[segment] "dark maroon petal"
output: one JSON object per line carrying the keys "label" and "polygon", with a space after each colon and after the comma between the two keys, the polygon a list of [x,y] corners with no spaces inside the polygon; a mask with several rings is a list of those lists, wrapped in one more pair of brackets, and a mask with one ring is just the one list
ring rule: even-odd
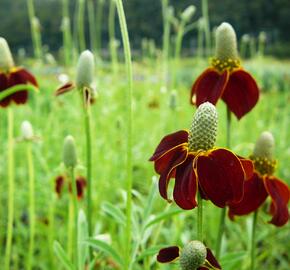
{"label": "dark maroon petal", "polygon": [[75,87],[75,85],[71,82],[69,82],[65,84],[60,87],[55,91],[54,95],[57,96],[64,94],[74,89]]}
{"label": "dark maroon petal", "polygon": [[[1,92],[7,89],[8,87],[9,89],[8,80],[8,75],[7,75],[4,73],[0,72],[0,92]],[[1,101],[0,102],[0,106],[3,107],[7,107],[9,104],[11,100],[11,96],[9,96],[5,98]]]}
{"label": "dark maroon petal", "polygon": [[197,166],[196,166],[199,185],[206,197],[219,207],[225,207],[229,203],[238,202],[242,200],[243,195],[245,175],[242,165],[237,156],[228,150],[219,148],[215,150],[209,151],[205,154],[201,154],[197,159]]}
{"label": "dark maroon petal", "polygon": [[254,173],[254,165],[252,161],[253,160],[248,159],[238,156],[239,159],[241,163],[245,173],[246,180],[252,178],[252,177]]}
{"label": "dark maroon petal", "polygon": [[64,176],[60,175],[56,177],[55,182],[55,191],[60,198],[62,191],[64,183]]}
{"label": "dark maroon petal", "polygon": [[259,90],[257,85],[255,81],[251,75],[242,69],[239,69],[231,73],[228,83],[223,93],[222,98],[229,108],[231,112],[235,114],[238,119],[242,118],[245,114],[249,112],[256,104],[258,100],[259,96]]}
{"label": "dark maroon petal", "polygon": [[163,138],[156,149],[153,155],[150,159],[150,161],[154,161],[158,159],[173,148],[174,148],[180,145],[188,142],[188,132],[185,130],[181,130],[174,133],[168,135]]}
{"label": "dark maroon petal", "polygon": [[178,206],[185,210],[194,209],[197,205],[196,199],[197,185],[197,181],[195,173],[193,169],[193,161],[194,157],[195,156],[191,155],[186,158],[188,159],[176,168],[175,181],[175,183],[173,195],[174,199]]}
{"label": "dark maroon petal", "polygon": [[[181,164],[186,160],[188,154],[187,149],[181,148],[177,148],[177,149],[168,153],[161,158],[156,161],[155,162],[155,166],[157,162],[158,163],[162,164],[162,172],[161,172],[159,180],[159,188],[160,194],[164,199],[168,200],[167,191],[169,180],[169,179],[173,177],[175,173],[175,168]],[[158,165],[159,170],[161,166],[161,165]]]}
{"label": "dark maroon petal", "polygon": [[77,195],[78,199],[82,199],[84,194],[84,189],[86,186],[86,179],[84,177],[80,176],[79,175],[76,179],[76,181]]}
{"label": "dark maroon petal", "polygon": [[251,179],[245,181],[244,188],[244,195],[242,200],[238,203],[233,203],[229,205],[229,216],[232,220],[233,219],[235,215],[245,215],[255,211],[264,203],[268,195],[268,194],[264,186],[264,183],[262,178],[256,173],[254,173]]}
{"label": "dark maroon petal", "polygon": [[179,247],[175,246],[171,246],[171,247],[164,248],[160,250],[157,256],[157,261],[161,263],[167,263],[171,262],[175,260],[179,257]]}
{"label": "dark maroon petal", "polygon": [[221,97],[226,86],[229,77],[229,73],[230,72],[226,71],[221,74],[214,69],[212,68],[208,68],[198,77],[196,81],[193,85],[192,87],[190,99],[191,103],[194,103],[193,100],[193,96],[196,95],[196,100],[195,104],[196,104],[197,107],[201,104],[208,101],[209,102],[215,105],[220,97]]}
{"label": "dark maroon petal", "polygon": [[289,218],[289,213],[287,205],[289,201],[290,194],[288,186],[285,183],[278,179],[272,176],[268,177],[265,177],[264,181],[265,185],[265,187],[267,190],[272,200],[271,206],[270,213],[272,216],[272,220],[269,222],[277,226],[282,226],[286,224],[288,222]]}
{"label": "dark maroon petal", "polygon": [[210,249],[209,248],[205,248],[207,249],[206,264],[205,262],[204,266],[198,268],[197,270],[206,270],[211,269],[213,270],[222,269],[220,265]]}

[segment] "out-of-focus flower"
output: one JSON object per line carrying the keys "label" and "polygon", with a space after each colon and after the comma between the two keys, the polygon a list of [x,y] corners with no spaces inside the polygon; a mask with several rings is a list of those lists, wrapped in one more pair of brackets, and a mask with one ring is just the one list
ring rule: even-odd
{"label": "out-of-focus flower", "polygon": [[[83,198],[84,196],[84,190],[86,186],[86,179],[82,176],[77,176],[75,180],[77,192],[77,196],[79,200]],[[61,197],[62,192],[65,184],[67,181],[66,177],[64,175],[60,175],[55,178],[55,191],[58,196]],[[72,189],[71,182],[69,182],[68,185],[68,189],[70,193],[72,193]]]}

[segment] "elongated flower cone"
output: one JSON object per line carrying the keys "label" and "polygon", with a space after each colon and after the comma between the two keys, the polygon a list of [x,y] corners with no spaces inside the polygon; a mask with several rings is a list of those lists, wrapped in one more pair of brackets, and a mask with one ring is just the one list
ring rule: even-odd
{"label": "elongated flower cone", "polygon": [[65,138],[63,148],[63,162],[66,167],[69,168],[75,167],[77,164],[77,155],[75,142],[74,138],[70,135],[69,135]]}
{"label": "elongated flower cone", "polygon": [[7,42],[4,38],[0,37],[0,71],[2,71],[6,72],[10,70],[10,69],[14,67],[14,63],[12,55],[9,47]]}
{"label": "elongated flower cone", "polygon": [[92,53],[88,50],[87,50],[83,52],[82,52],[79,58],[78,64],[77,65],[76,82],[76,86],[79,90],[80,89],[84,87],[90,88],[93,81],[94,75],[94,71],[95,67],[94,62],[94,57]]}

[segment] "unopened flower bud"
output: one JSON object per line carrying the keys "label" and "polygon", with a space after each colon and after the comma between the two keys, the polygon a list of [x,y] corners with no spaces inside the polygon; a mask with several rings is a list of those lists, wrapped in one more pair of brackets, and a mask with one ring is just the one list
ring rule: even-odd
{"label": "unopened flower bud", "polygon": [[22,137],[24,140],[32,140],[34,136],[33,129],[31,123],[28,121],[23,121],[21,125],[21,129]]}
{"label": "unopened flower bud", "polygon": [[206,248],[202,242],[196,240],[190,242],[181,250],[180,257],[180,265],[182,270],[195,270],[199,267],[205,263],[207,252]]}
{"label": "unopened flower bud", "polygon": [[199,106],[193,118],[192,124],[190,128],[188,141],[189,143],[189,147],[190,151],[207,150],[211,149],[215,146],[217,131],[217,124],[218,118],[217,111],[214,105],[209,102],[205,102]]}
{"label": "unopened flower bud", "polygon": [[77,66],[76,83],[77,88],[80,89],[87,86],[89,89],[93,81],[94,73],[94,57],[92,53],[88,50],[82,52],[79,58]]}
{"label": "unopened flower bud", "polygon": [[257,157],[272,159],[273,159],[275,142],[274,143],[274,138],[271,132],[265,131],[266,132],[262,132],[262,133],[256,142],[253,153],[254,156]]}
{"label": "unopened flower bud", "polygon": [[76,147],[74,138],[70,135],[69,135],[65,138],[63,148],[63,161],[64,165],[68,168],[75,167],[77,164],[77,158]]}
{"label": "unopened flower bud", "polygon": [[189,6],[183,11],[181,15],[181,19],[186,22],[190,21],[190,20],[194,14],[196,10],[195,6],[191,5]]}
{"label": "unopened flower bud", "polygon": [[4,38],[0,37],[0,70],[7,71],[13,67],[14,67],[14,63],[13,59],[9,46],[7,42]]}
{"label": "unopened flower bud", "polygon": [[177,93],[174,89],[170,94],[169,106],[171,110],[172,108],[173,112],[176,108],[177,106]]}
{"label": "unopened flower bud", "polygon": [[238,59],[237,40],[236,34],[234,29],[233,28],[229,23],[224,22],[217,28],[216,33],[216,58],[221,61],[227,60],[232,59],[230,60],[234,60]]}

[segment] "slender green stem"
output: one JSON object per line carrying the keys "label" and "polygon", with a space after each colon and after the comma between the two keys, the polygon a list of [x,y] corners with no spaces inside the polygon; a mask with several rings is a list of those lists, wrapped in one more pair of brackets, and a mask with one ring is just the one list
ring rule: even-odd
{"label": "slender green stem", "polygon": [[95,9],[94,0],[87,0],[87,6],[89,22],[89,26],[90,40],[90,46],[92,51],[95,52],[96,52],[96,34],[95,23]]}
{"label": "slender green stem", "polygon": [[63,20],[62,25],[63,37],[63,41],[64,59],[65,65],[69,65],[71,63],[72,49],[72,42],[71,29],[69,13],[69,4],[68,0],[63,0]]}
{"label": "slender green stem", "polygon": [[256,210],[253,216],[252,228],[251,241],[251,265],[250,270],[254,270],[255,268],[255,250],[256,242],[255,238],[257,221],[258,211],[259,210]]}
{"label": "slender green stem", "polygon": [[117,47],[115,37],[115,15],[116,13],[115,0],[111,0],[110,2],[109,13],[109,23],[108,21],[109,27],[109,38],[111,59],[112,69],[114,73],[115,75],[118,69],[118,64]]}
{"label": "slender green stem", "polygon": [[198,200],[197,217],[197,239],[202,242],[203,240],[203,204],[202,199],[200,193],[198,193]]}
{"label": "slender green stem", "polygon": [[37,88],[34,86],[30,84],[18,84],[16,85],[6,89],[0,93],[0,101],[7,97],[8,96],[19,91],[25,90],[30,91],[37,91]]}
{"label": "slender green stem", "polygon": [[131,53],[129,40],[127,27],[126,20],[124,12],[122,0],[116,0],[116,2],[123,42],[126,65],[128,84],[126,95],[126,112],[127,124],[126,137],[127,141],[126,166],[126,175],[127,179],[126,188],[127,193],[126,210],[126,233],[125,240],[126,238],[125,253],[125,270],[131,270],[133,262],[130,261],[131,247],[131,240],[132,236],[131,234],[132,226],[131,222],[132,202],[132,146],[132,96],[133,82],[131,57]]}
{"label": "slender green stem", "polygon": [[42,47],[40,34],[39,31],[41,30],[37,29],[40,26],[36,25],[37,23],[37,19],[35,16],[35,12],[33,2],[33,0],[27,0],[28,13],[30,22],[32,39],[34,51],[34,56],[39,59],[41,59],[42,55]]}
{"label": "slender green stem", "polygon": [[69,258],[72,259],[73,257],[73,252],[72,248],[73,244],[74,232],[73,227],[74,229],[74,212],[73,199],[71,195],[69,199],[68,217],[68,229],[67,246],[67,253]]}
{"label": "slender green stem", "polygon": [[31,142],[28,142],[26,151],[27,153],[28,170],[29,176],[29,209],[30,239],[29,243],[28,260],[27,269],[29,270],[33,268],[33,260],[34,246],[35,226],[35,185],[34,180],[35,182],[34,172],[34,168],[32,150]]}
{"label": "slender green stem", "polygon": [[167,81],[168,66],[169,54],[170,34],[170,22],[168,14],[168,0],[162,0],[162,4],[163,24],[163,67],[163,77],[165,84]]}
{"label": "slender green stem", "polygon": [[205,40],[206,44],[206,48],[207,54],[209,54],[211,49],[211,41],[210,28],[209,23],[208,6],[208,0],[202,0],[202,14],[204,21]]}
{"label": "slender green stem", "polygon": [[100,58],[101,59],[102,40],[102,30],[103,12],[104,0],[97,0],[96,20],[96,42],[97,48],[99,51],[98,55]]}
{"label": "slender green stem", "polygon": [[12,247],[13,228],[14,212],[14,155],[13,150],[14,146],[13,133],[13,110],[10,106],[8,109],[8,212],[7,235],[6,241],[5,260],[5,270],[9,270],[10,268],[11,251]]}
{"label": "slender green stem", "polygon": [[78,203],[77,192],[76,181],[74,173],[74,169],[75,168],[71,167],[69,173],[70,173],[70,177],[72,189],[72,193],[73,211],[73,221],[74,227],[73,225],[74,230],[73,239],[73,255],[75,267],[76,270],[78,269],[78,226],[77,222],[78,216]]}
{"label": "slender green stem", "polygon": [[[218,234],[216,242],[216,258],[219,259],[220,255],[221,247],[222,243],[222,239],[225,227],[225,220],[226,212],[226,208],[223,208],[221,211],[219,225]],[[226,144],[227,148],[230,148],[231,142],[231,113],[228,107],[227,108],[226,134]]]}
{"label": "slender green stem", "polygon": [[85,4],[85,0],[79,0],[78,11],[78,34],[79,44],[80,48],[79,48],[81,52],[85,50],[86,46],[84,31],[84,20]]}

